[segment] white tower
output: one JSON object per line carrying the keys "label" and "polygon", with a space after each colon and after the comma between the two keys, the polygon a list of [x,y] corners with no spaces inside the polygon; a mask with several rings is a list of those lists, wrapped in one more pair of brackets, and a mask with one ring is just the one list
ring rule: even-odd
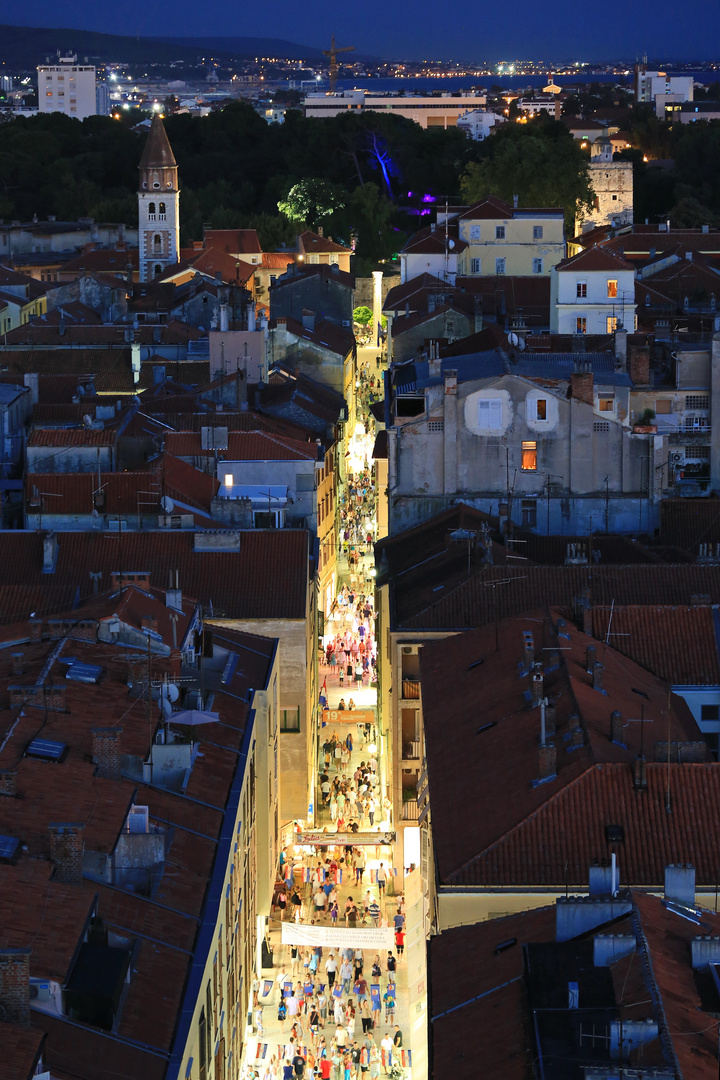
{"label": "white tower", "polygon": [[139,167],[140,172],[138,197],[139,277],[141,282],[151,281],[167,267],[176,264],[179,258],[179,190],[177,166],[160,116],[155,113]]}

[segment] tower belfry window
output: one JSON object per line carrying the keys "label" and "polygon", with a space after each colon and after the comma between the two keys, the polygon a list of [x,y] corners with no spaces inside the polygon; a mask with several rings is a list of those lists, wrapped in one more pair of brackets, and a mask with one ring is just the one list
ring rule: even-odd
{"label": "tower belfry window", "polygon": [[166,205],[164,202],[160,202],[158,208],[159,220],[163,221],[166,220]]}
{"label": "tower belfry window", "polygon": [[162,248],[162,237],[158,234],[153,235],[153,251],[159,253]]}
{"label": "tower belfry window", "polygon": [[148,220],[155,220],[156,212],[156,205],[153,201],[148,204]]}

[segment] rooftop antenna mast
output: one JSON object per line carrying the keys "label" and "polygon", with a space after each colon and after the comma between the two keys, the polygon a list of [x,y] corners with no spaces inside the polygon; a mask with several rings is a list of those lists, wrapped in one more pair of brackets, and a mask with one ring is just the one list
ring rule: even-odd
{"label": "rooftop antenna mast", "polygon": [[330,93],[335,93],[337,84],[338,72],[337,54],[356,50],[354,46],[342,47],[336,47],[334,33],[331,38],[331,46],[329,50],[323,50],[323,54],[328,57],[330,61],[329,68],[329,85]]}

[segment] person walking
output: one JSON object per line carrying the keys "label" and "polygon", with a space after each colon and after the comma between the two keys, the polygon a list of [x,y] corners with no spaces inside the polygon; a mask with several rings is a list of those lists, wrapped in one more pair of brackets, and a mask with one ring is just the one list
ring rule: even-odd
{"label": "person walking", "polygon": [[364,996],[360,1006],[362,1031],[365,1034],[369,1033],[372,1029],[373,1022],[372,1017],[372,1012],[368,998]]}
{"label": "person walking", "polygon": [[380,906],[377,900],[373,899],[368,908],[368,913],[372,921],[372,925],[375,927],[379,927],[379,923],[381,911]]}
{"label": "person walking", "polygon": [[361,846],[358,846],[355,853],[355,867],[356,885],[361,885],[362,883],[365,866],[365,854]]}
{"label": "person walking", "polygon": [[302,908],[302,901],[297,889],[294,889],[291,898],[291,903],[294,913],[294,919],[296,923],[300,923]]}
{"label": "person walking", "polygon": [[348,995],[350,992],[353,970],[349,960],[344,959],[340,968],[340,978],[342,985],[342,991],[344,995]]}
{"label": "person walking", "polygon": [[393,1042],[392,1037],[389,1032],[382,1040],[381,1045],[383,1059],[384,1075],[388,1075],[393,1063]]}
{"label": "person walking", "polygon": [[396,993],[394,982],[389,982],[386,992],[383,996],[383,1000],[385,1004],[385,1015],[386,1023],[393,1024],[395,1019]]}
{"label": "person walking", "polygon": [[325,970],[328,977],[328,989],[331,991],[334,985],[337,969],[337,961],[332,951],[329,956],[325,964]]}
{"label": "person walking", "polygon": [[387,872],[384,867],[384,864],[381,862],[377,871],[377,882],[380,898],[381,899],[383,898],[385,891],[387,879]]}

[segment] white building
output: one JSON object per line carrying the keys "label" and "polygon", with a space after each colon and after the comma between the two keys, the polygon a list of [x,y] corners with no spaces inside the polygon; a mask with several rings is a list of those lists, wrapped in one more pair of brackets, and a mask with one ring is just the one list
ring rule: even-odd
{"label": "white building", "polygon": [[692,102],[694,93],[694,80],[692,76],[668,76],[665,72],[655,71],[647,71],[644,65],[636,65],[635,72],[635,93],[636,101],[654,104],[657,116],[661,118],[665,116],[666,106],[675,103]]}
{"label": "white building", "polygon": [[421,95],[373,94],[367,91],[354,89],[341,92],[307,94],[304,104],[306,117],[321,118],[332,117],[347,111],[392,113],[414,121],[424,128],[435,127],[456,127],[459,116],[486,104],[485,96],[471,93],[458,95],[447,93],[437,95]]}
{"label": "white building", "polygon": [[506,117],[492,111],[480,108],[471,110],[458,117],[456,126],[463,131],[472,139],[476,141],[482,141],[492,133],[495,126],[506,121]]}
{"label": "white building", "polygon": [[88,116],[96,115],[96,70],[93,65],[77,65],[77,57],[73,56],[58,57],[58,63],[51,65],[42,65],[38,67],[38,107],[40,113],[60,112],[64,114],[81,120]]}
{"label": "white building", "polygon": [[633,266],[612,252],[594,246],[560,263],[551,270],[550,330],[555,334],[609,334],[618,329],[635,330],[635,274]]}

